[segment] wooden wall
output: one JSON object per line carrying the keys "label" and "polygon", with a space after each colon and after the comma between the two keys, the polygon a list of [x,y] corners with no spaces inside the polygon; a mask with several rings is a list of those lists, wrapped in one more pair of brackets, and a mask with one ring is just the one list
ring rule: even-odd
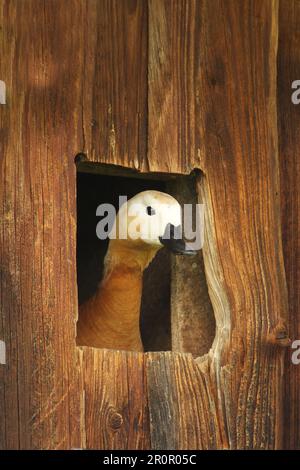
{"label": "wooden wall", "polygon": [[[293,105],[291,99],[291,85],[294,80],[299,80],[300,74],[300,38],[299,34],[300,14],[300,2],[284,0],[280,2],[279,29],[278,68],[278,110],[279,148],[281,179],[281,202],[283,245],[288,292],[289,310],[289,328],[292,341],[300,339],[300,237],[299,233],[300,207],[300,195],[299,191],[300,183],[299,149],[300,127],[300,105]],[[292,363],[291,358],[291,352],[286,357],[285,380],[285,420],[284,424],[285,434],[285,447],[300,450],[300,366]]]}
{"label": "wooden wall", "polygon": [[[285,444],[299,445],[299,407],[296,396],[299,377],[294,369],[285,375],[284,352],[288,343],[287,322],[294,337],[297,319],[293,312],[289,318],[281,236],[281,220],[289,243],[285,248],[290,303],[295,301],[295,269],[291,256],[296,246],[286,214],[280,204],[279,161],[284,181],[282,195],[292,215],[297,207],[292,189],[297,187],[287,162],[296,167],[296,123],[286,132],[279,115],[281,161],[278,153],[276,68],[278,27],[282,28],[280,73],[292,77],[294,69],[285,70],[285,50],[291,55],[289,35],[296,34],[297,21],[292,22],[295,33],[289,31],[288,15],[294,18],[297,1],[285,11],[284,5],[278,22],[278,0],[175,0],[31,0],[23,1],[1,0],[0,77],[8,87],[7,105],[0,107],[0,246],[0,274],[1,296],[0,336],[7,344],[7,365],[0,367],[0,448],[129,448],[178,449],[247,448],[270,449],[283,447],[283,432],[289,435]],[[196,167],[204,173],[199,185],[199,196],[206,204],[206,240],[203,252],[210,295],[218,327],[211,353],[195,361],[190,355],[170,352],[139,354],[76,348],[75,339],[77,312],[76,259],[76,174],[73,156],[84,151],[91,162],[115,163],[143,171],[189,172]],[[294,400],[284,414],[293,429],[284,428],[283,406],[292,392]],[[279,109],[290,113],[282,91]]]}

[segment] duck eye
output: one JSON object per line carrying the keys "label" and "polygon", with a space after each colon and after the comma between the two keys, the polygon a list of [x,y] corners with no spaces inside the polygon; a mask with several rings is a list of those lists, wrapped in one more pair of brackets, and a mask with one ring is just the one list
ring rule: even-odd
{"label": "duck eye", "polygon": [[148,215],[155,215],[155,211],[151,206],[147,206],[146,210]]}

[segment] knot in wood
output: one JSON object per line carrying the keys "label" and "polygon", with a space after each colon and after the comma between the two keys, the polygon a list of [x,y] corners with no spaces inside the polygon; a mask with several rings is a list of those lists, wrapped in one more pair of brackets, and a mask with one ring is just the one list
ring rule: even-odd
{"label": "knot in wood", "polygon": [[268,341],[269,343],[283,347],[286,347],[290,346],[291,342],[290,338],[289,338],[286,326],[280,323],[275,327],[270,335],[269,334]]}
{"label": "knot in wood", "polygon": [[117,412],[115,408],[113,408],[113,407],[109,409],[107,419],[109,427],[114,431],[118,430],[122,425],[123,423],[123,418],[121,414]]}
{"label": "knot in wood", "polygon": [[287,339],[288,335],[287,336],[287,331],[285,329],[281,329],[276,332],[276,339],[278,340]]}

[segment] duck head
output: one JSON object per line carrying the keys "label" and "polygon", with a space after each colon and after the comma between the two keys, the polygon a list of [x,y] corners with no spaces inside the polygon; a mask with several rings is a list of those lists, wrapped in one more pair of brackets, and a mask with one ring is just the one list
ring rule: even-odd
{"label": "duck head", "polygon": [[121,241],[131,247],[141,250],[145,250],[149,249],[156,252],[164,246],[173,253],[183,255],[193,255],[198,253],[184,240],[182,226],[182,210],[178,201],[170,195],[162,192],[151,190],[147,190],[139,193],[122,205],[117,215],[112,232],[117,234],[118,241]]}

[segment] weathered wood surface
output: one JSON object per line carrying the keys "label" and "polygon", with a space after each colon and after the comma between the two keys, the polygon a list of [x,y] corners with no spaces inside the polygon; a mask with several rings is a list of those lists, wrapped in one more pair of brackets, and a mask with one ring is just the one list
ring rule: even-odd
{"label": "weathered wood surface", "polygon": [[[206,384],[204,388],[210,399],[210,433],[197,440],[196,447],[211,448],[213,442],[223,448],[279,448],[282,444],[282,399],[283,349],[279,346],[289,342],[285,338],[287,303],[280,231],[279,178],[277,136],[276,91],[277,1],[207,2],[197,3],[199,14],[197,23],[200,31],[198,41],[187,41],[185,33],[185,14],[180,14],[180,21],[167,2],[159,2],[160,15],[157,21],[160,27],[150,26],[150,31],[157,30],[154,37],[149,36],[149,52],[162,38],[164,63],[164,70],[168,70],[167,90],[181,90],[189,75],[187,68],[174,68],[173,57],[186,63],[197,53],[192,77],[199,87],[197,108],[190,107],[188,112],[196,112],[189,122],[194,122],[200,136],[200,163],[205,175],[200,188],[207,211],[204,258],[208,283],[217,323],[217,333],[212,351],[200,364],[199,376],[204,373]],[[166,409],[172,409],[180,401],[178,391],[183,385],[182,375],[174,375],[172,361],[165,361],[164,373],[171,376],[173,394],[167,395],[163,386],[159,389],[152,384],[160,384],[161,365],[148,365],[149,398],[150,416],[153,409],[151,393],[155,393],[155,400],[165,404]],[[184,447],[189,445],[184,428],[177,426],[170,420],[165,423],[160,413],[155,413],[156,421],[151,423],[151,439],[157,447],[164,446],[167,440],[171,448],[178,442]],[[193,50],[188,57],[180,47],[182,36],[176,41],[165,39],[177,37],[179,30]],[[178,168],[176,159],[185,162],[185,154],[173,146],[174,168]],[[200,413],[196,411],[189,424],[197,430],[200,422]],[[149,18],[157,18],[157,2],[150,2]],[[159,148],[156,142],[155,155],[167,156],[162,143]],[[149,90],[149,104],[157,94],[157,86]],[[208,404],[199,392],[198,399],[206,412]],[[195,2],[180,2],[182,8],[193,8]],[[170,169],[168,161],[154,167]],[[157,122],[167,122],[164,116],[157,116]],[[149,142],[149,159],[155,154]],[[191,387],[199,380],[196,370]],[[163,82],[160,90],[163,95],[167,84]],[[175,115],[180,107],[172,106],[172,111]],[[179,133],[182,128],[171,121]],[[179,415],[187,409],[182,405]],[[169,131],[166,124],[163,135]]]}
{"label": "weathered wood surface", "polygon": [[147,371],[150,420],[151,445],[153,449],[214,449],[223,447],[220,436],[215,434],[214,421],[217,414],[215,396],[208,393],[210,380],[209,373],[202,374],[197,364],[191,355],[168,352],[166,353],[147,353],[146,371]]}
{"label": "weathered wood surface", "polygon": [[149,12],[149,44],[148,73],[148,151],[147,156],[148,166],[151,171],[161,171],[187,173],[200,165],[199,140],[199,128],[195,120],[199,106],[199,95],[201,91],[199,87],[199,76],[196,72],[199,68],[200,26],[200,10],[201,2],[197,0],[184,1],[154,0],[149,0],[148,4]]}
{"label": "weathered wood surface", "polygon": [[[93,435],[83,416],[84,390],[78,385],[83,384],[82,370],[76,365],[75,326],[77,308],[75,251],[76,247],[76,212],[74,155],[85,148],[85,132],[82,120],[83,98],[82,93],[88,59],[83,52],[86,38],[93,41],[95,37],[85,29],[84,20],[91,18],[93,7],[107,11],[109,2],[72,1],[67,4],[58,0],[44,1],[33,0],[26,2],[0,1],[1,23],[4,27],[1,36],[1,77],[7,84],[7,105],[0,108],[1,130],[1,302],[0,338],[7,342],[7,366],[0,366],[0,432],[0,448],[67,448],[88,446],[94,435],[99,437],[90,444],[96,447],[110,445],[110,437],[104,438],[105,426],[95,429]],[[131,64],[127,72],[128,78],[125,83],[131,96],[127,107],[136,120],[118,137],[119,147],[124,148],[126,138],[129,147],[126,151],[130,156],[134,154],[132,144],[134,132],[137,140],[143,132],[135,123],[141,118],[132,101],[136,95]],[[136,404],[132,398],[140,392],[140,381],[132,381],[131,401],[127,405],[128,418],[122,435],[128,434],[125,446],[147,446],[140,437],[140,423],[133,420]],[[111,4],[112,23],[116,34],[118,22],[131,27],[118,7]],[[118,60],[123,57],[121,40],[118,56],[107,57],[108,51],[104,52],[104,65],[114,59],[113,70],[118,73]],[[129,359],[125,377],[134,377],[134,372],[143,374],[143,368]],[[136,35],[127,47],[130,54],[141,45]],[[124,2],[124,8],[136,15],[134,6]],[[128,390],[120,389],[120,397],[128,401]],[[114,102],[123,107],[125,97],[120,104],[123,88]],[[137,13],[137,25],[141,30],[142,17]],[[119,380],[116,372],[112,369],[112,382]],[[122,125],[128,118],[123,113],[120,118]],[[126,55],[123,69],[131,61]],[[109,104],[110,92],[105,89],[104,94],[107,98]],[[104,42],[108,46],[111,36],[107,36]],[[95,147],[107,149],[102,142]],[[106,121],[101,124],[111,132]],[[102,45],[100,29],[98,45]],[[142,422],[147,436],[147,426]],[[119,115],[119,108],[112,113]],[[119,90],[118,80],[114,86]],[[90,389],[87,384],[87,398]],[[102,75],[97,69],[96,76]]]}
{"label": "weathered wood surface", "polygon": [[83,28],[83,32],[85,44],[84,49],[81,53],[84,57],[84,66],[82,70],[83,86],[82,106],[84,137],[84,149],[87,153],[89,160],[104,163],[112,163],[138,169],[147,167],[146,153],[147,93],[147,2],[138,0],[86,0],[82,2],[85,6]]}
{"label": "weathered wood surface", "polygon": [[[215,319],[213,310],[208,291],[202,250],[193,258],[181,256],[172,256],[171,301],[171,327],[172,351],[186,353],[191,353],[195,358],[207,354],[212,345],[215,335]],[[197,177],[179,178],[176,182],[169,184],[170,191],[181,204],[197,204],[198,200],[197,188]],[[203,228],[203,224],[204,212],[201,207],[201,214],[199,208],[199,222]],[[202,239],[204,230],[199,229],[198,237]]]}
{"label": "weathered wood surface", "polygon": [[[299,191],[300,183],[299,148],[300,126],[300,105],[294,105],[291,100],[292,91],[291,87],[293,80],[300,80],[300,38],[299,34],[300,16],[300,2],[295,0],[281,0],[279,14],[278,80],[279,152],[280,157],[283,248],[288,290],[289,310],[289,328],[292,341],[300,339],[300,237],[299,233],[300,227],[299,223],[300,217],[300,195]],[[300,449],[300,366],[293,364],[291,360],[293,349],[286,357],[285,388],[285,398],[284,402],[285,419],[284,423],[285,435],[285,448]]]}
{"label": "weathered wood surface", "polygon": [[146,376],[144,372],[145,355],[141,353],[116,352],[107,350],[95,350],[91,348],[83,348],[81,367],[83,371],[84,390],[83,407],[85,430],[85,446],[89,448],[112,449],[150,449],[149,428],[149,414],[147,402]]}
{"label": "weathered wood surface", "polygon": [[[69,2],[34,0],[15,2],[1,0],[0,79],[7,83],[7,105],[0,107],[1,294],[0,339],[4,336],[7,346],[8,364],[0,367],[0,448],[68,448],[72,447],[131,448],[277,448],[282,446],[283,345],[288,344],[286,336],[287,302],[281,245],[276,100],[277,1],[241,0],[230,2],[216,0],[164,1],[135,1],[73,0]],[[187,173],[196,166],[205,172],[198,189],[206,204],[206,239],[204,258],[208,285],[217,323],[217,332],[213,347],[209,354],[196,362],[189,355],[158,353],[141,356],[92,350],[78,351],[75,346],[75,324],[77,313],[75,252],[76,244],[74,154],[84,150],[92,161],[115,163],[138,169]],[[292,263],[293,239],[285,250],[287,263]],[[296,127],[290,127],[288,146],[291,153]],[[295,400],[297,375],[293,372],[291,389]],[[295,403],[289,420],[298,416]],[[290,326],[295,327],[296,317],[291,317]],[[291,201],[289,193],[283,189],[287,201]]]}
{"label": "weathered wood surface", "polygon": [[[7,86],[7,104],[0,107],[1,150],[0,163],[1,303],[0,338],[7,342],[7,366],[0,365],[0,448],[59,448],[109,446],[113,441],[110,424],[104,420],[104,411],[115,402],[115,393],[120,392],[119,402],[124,403],[130,397],[125,414],[122,434],[127,436],[123,443],[115,438],[119,447],[148,446],[140,435],[141,425],[147,436],[147,425],[135,419],[137,406],[147,407],[147,399],[142,404],[134,400],[140,392],[140,379],[143,375],[143,366],[128,358],[127,367],[123,366],[123,357],[113,359],[116,369],[111,370],[111,384],[118,384],[120,369],[124,375],[124,384],[132,376],[132,391],[123,396],[124,388],[106,388],[101,417],[102,435],[96,435],[85,420],[84,407],[90,412],[92,424],[98,415],[98,395],[91,392],[96,380],[95,391],[109,378],[100,371],[88,374],[93,363],[101,364],[97,354],[87,353],[87,362],[81,360],[82,355],[75,346],[77,309],[76,276],[76,179],[74,155],[83,150],[88,139],[87,118],[89,111],[87,102],[89,90],[83,88],[88,83],[103,86],[103,80],[109,85],[109,77],[103,76],[103,68],[109,64],[116,92],[114,103],[126,102],[124,87],[128,87],[131,98],[128,104],[128,113],[139,117],[139,106],[134,104],[136,89],[130,70],[140,73],[140,64],[136,59],[124,58],[121,42],[117,61],[111,64],[112,56],[106,49],[103,65],[96,69],[96,79],[92,67],[87,67],[93,53],[86,41],[94,41],[93,31],[89,31],[88,25],[93,19],[93,9],[101,9],[96,21],[101,23],[102,13],[110,7],[110,23],[116,36],[120,22],[126,24],[125,36],[132,27],[131,17],[142,7],[131,2],[123,2],[124,11],[111,2],[40,0],[13,2],[0,0],[1,30],[0,45],[1,57],[0,74]],[[117,130],[122,130],[116,141],[128,142],[127,154],[133,155],[133,122],[126,130],[118,123]],[[131,63],[127,82],[118,78],[118,62],[121,58]],[[94,97],[98,107],[107,99],[106,111],[111,98],[111,91],[106,88],[103,96]],[[131,36],[128,53],[142,47],[136,36]],[[102,121],[102,125],[110,134],[112,122]],[[100,28],[98,42],[107,46],[111,36],[102,41]],[[96,140],[96,147],[108,152],[103,142]],[[130,120],[125,111],[119,118],[122,123]],[[141,27],[142,15],[136,14],[137,29]],[[138,127],[135,131],[143,146],[142,131]],[[113,110],[113,115],[119,115],[119,108]],[[124,83],[120,90],[120,79]],[[108,22],[108,15],[103,21]]]}
{"label": "weathered wood surface", "polygon": [[80,446],[78,392],[75,362],[75,326],[76,298],[75,173],[72,157],[81,139],[80,74],[82,59],[77,50],[82,46],[76,25],[80,25],[82,14],[80,3],[72,0],[68,7],[60,1],[26,1],[14,2],[2,0],[0,4],[1,27],[0,52],[0,75],[7,85],[7,104],[0,107],[0,125],[1,133],[0,170],[1,296],[0,337],[5,340],[7,348],[7,364],[1,367],[0,422],[0,448],[67,448]]}

